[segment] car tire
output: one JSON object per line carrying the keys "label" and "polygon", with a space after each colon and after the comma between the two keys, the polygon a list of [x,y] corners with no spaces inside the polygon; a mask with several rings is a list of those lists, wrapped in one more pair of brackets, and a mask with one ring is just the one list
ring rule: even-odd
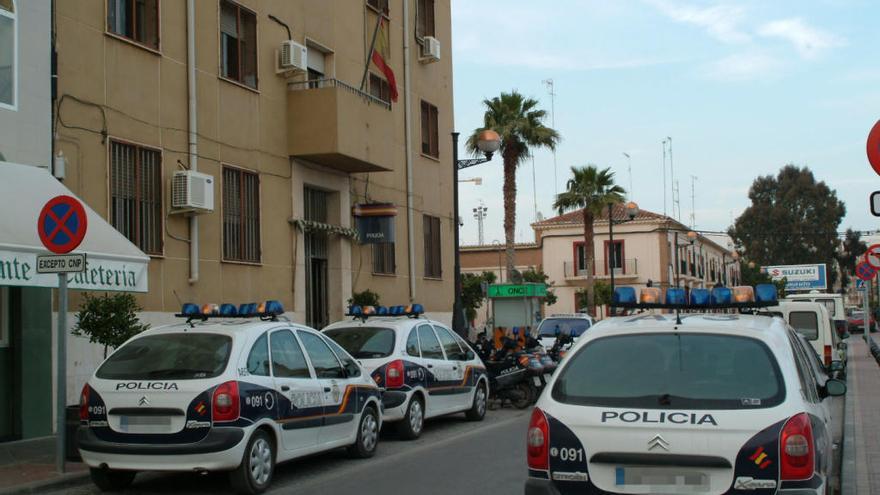
{"label": "car tire", "polygon": [[122,490],[131,485],[136,475],[135,471],[124,471],[96,468],[90,468],[90,476],[93,483],[103,492],[114,492]]}
{"label": "car tire", "polygon": [[364,409],[359,424],[355,443],[348,447],[347,451],[350,457],[362,459],[373,457],[376,453],[379,437],[379,422],[378,415],[375,409],[371,404]]}
{"label": "car tire", "polygon": [[511,400],[512,405],[517,409],[525,409],[532,405],[534,395],[532,390],[534,387],[531,383],[523,381],[514,386],[514,391],[518,394],[517,398]]}
{"label": "car tire", "polygon": [[235,492],[244,495],[257,495],[263,493],[271,483],[274,472],[275,462],[275,445],[273,440],[265,430],[258,429],[252,435],[247,445],[240,466],[230,473],[230,481]]}
{"label": "car tire", "polygon": [[418,395],[414,395],[410,400],[407,406],[406,413],[401,421],[397,424],[397,433],[402,439],[411,440],[418,438],[422,433],[424,426],[424,403]]}
{"label": "car tire", "polygon": [[484,418],[486,413],[488,401],[488,395],[485,383],[479,382],[475,391],[473,402],[471,408],[465,412],[466,419],[470,421],[482,421]]}

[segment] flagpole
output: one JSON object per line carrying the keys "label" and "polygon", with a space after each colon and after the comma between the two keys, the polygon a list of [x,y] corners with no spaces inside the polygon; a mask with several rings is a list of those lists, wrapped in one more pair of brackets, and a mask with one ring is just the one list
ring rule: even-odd
{"label": "flagpole", "polygon": [[383,15],[381,12],[377,14],[377,21],[376,26],[373,33],[369,52],[367,53],[366,62],[361,83],[359,89],[363,92],[367,81],[367,78],[372,57],[374,51],[378,33],[381,23],[383,19]]}

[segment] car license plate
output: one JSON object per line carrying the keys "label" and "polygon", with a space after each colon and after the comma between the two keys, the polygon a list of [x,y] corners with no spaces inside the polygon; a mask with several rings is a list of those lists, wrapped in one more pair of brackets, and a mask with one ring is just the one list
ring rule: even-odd
{"label": "car license plate", "polygon": [[123,428],[143,426],[158,427],[171,427],[171,418],[167,416],[120,416],[120,426]]}
{"label": "car license plate", "polygon": [[535,386],[540,387],[542,386],[542,382],[540,377],[536,376],[533,376],[533,381],[535,385]]}
{"label": "car license plate", "polygon": [[691,493],[702,492],[709,489],[709,477],[704,473],[698,471],[648,467],[617,467],[615,473],[616,485],[621,486],[648,488],[655,490],[667,490],[672,487],[676,487],[676,493]]}

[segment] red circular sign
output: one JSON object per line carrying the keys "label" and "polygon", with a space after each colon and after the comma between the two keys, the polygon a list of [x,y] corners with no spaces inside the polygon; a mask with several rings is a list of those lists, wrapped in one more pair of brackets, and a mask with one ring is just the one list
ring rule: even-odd
{"label": "red circular sign", "polygon": [[880,270],[880,244],[876,244],[870,246],[867,250],[864,255],[864,262],[876,270]]}
{"label": "red circular sign", "polygon": [[856,267],[855,273],[858,278],[865,281],[869,281],[873,279],[878,272],[866,262],[860,262]]}
{"label": "red circular sign", "polygon": [[880,176],[880,120],[873,127],[868,135],[867,144],[867,154],[868,160],[875,172]]}
{"label": "red circular sign", "polygon": [[37,231],[44,246],[52,252],[58,254],[68,253],[78,247],[84,238],[87,228],[87,217],[83,205],[75,198],[65,195],[61,195],[53,198],[46,203],[39,214],[37,222]]}

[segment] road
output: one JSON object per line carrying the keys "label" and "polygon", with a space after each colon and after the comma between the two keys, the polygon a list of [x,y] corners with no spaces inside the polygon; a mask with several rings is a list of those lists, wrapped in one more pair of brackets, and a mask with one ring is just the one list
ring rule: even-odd
{"label": "road", "polygon": [[[467,422],[461,414],[428,422],[421,438],[415,441],[400,441],[391,433],[384,433],[376,457],[366,460],[351,460],[341,450],[279,465],[269,493],[293,495],[323,493],[329,495],[364,495],[393,493],[403,491],[422,495],[447,494],[521,493],[526,476],[525,451],[525,435],[531,410],[502,409],[489,412],[482,423]],[[141,473],[126,494],[151,494],[184,493],[196,495],[224,495],[230,493],[226,476],[221,473],[204,475]],[[88,495],[102,493],[91,484],[53,493],[56,495]]]}

